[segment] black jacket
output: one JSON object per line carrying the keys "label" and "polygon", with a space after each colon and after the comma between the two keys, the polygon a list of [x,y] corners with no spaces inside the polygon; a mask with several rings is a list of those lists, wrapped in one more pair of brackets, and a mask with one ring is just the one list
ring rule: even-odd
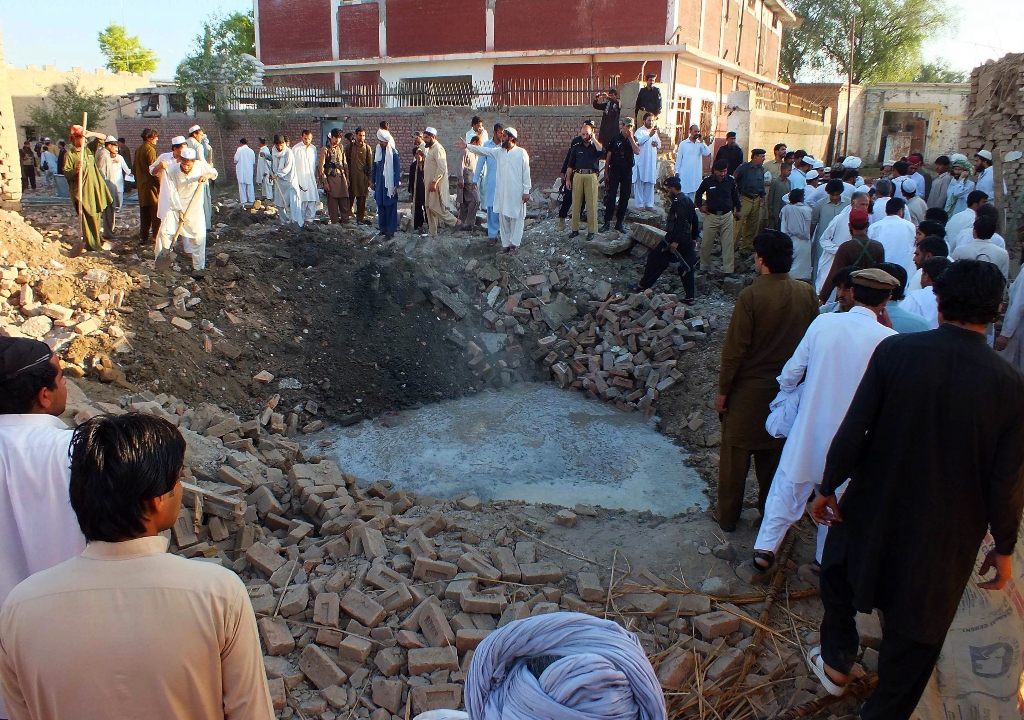
{"label": "black jacket", "polygon": [[666,225],[666,243],[678,243],[682,245],[693,243],[699,232],[699,221],[695,206],[686,194],[680,192],[673,200],[669,208]]}
{"label": "black jacket", "polygon": [[823,552],[822,569],[845,565],[858,611],[869,612],[876,607],[884,613],[886,626],[920,643],[941,644],[955,615],[986,533],[991,532],[998,554],[1013,554],[1024,501],[1024,376],[987,345],[985,335],[944,323],[937,330],[892,336],[878,344],[843,421],[831,443],[823,475],[822,492],[829,495],[848,478],[852,479],[838,506],[843,520],[830,528]]}

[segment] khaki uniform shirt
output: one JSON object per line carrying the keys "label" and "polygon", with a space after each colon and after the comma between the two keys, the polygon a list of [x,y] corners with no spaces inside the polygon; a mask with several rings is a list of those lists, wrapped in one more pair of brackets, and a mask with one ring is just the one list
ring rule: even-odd
{"label": "khaki uniform shirt", "polygon": [[149,720],[275,720],[255,620],[243,581],[231,571],[208,562],[187,559],[167,553],[168,539],[157,535],[118,543],[91,542],[79,556],[29,577],[10,593],[0,613],[0,679],[10,720],[109,720],[113,718],[145,718]]}
{"label": "khaki uniform shirt", "polygon": [[755,449],[781,446],[782,442],[770,436],[765,428],[770,403],[779,391],[777,378],[799,343],[809,325],[818,315],[818,302],[811,285],[791,278],[788,274],[759,275],[738,297],[723,345],[718,392],[727,396],[727,412],[723,417],[723,438],[740,447]]}

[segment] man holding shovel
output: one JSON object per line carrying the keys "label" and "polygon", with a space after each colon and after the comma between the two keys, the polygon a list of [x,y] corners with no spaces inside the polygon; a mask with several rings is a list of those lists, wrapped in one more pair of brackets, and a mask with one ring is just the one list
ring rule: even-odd
{"label": "man holding shovel", "polygon": [[[81,125],[72,125],[69,132],[69,142],[67,146],[61,171],[68,181],[70,197],[80,218],[81,239],[73,245],[70,255],[75,258],[86,250],[97,251],[102,248],[101,221],[105,209],[112,203],[113,199],[104,180],[101,176],[96,163],[96,154],[106,136],[102,134],[88,131]],[[86,138],[92,139],[86,144]]]}
{"label": "man holding shovel", "polygon": [[163,182],[169,184],[170,204],[155,243],[155,255],[158,266],[167,262],[179,235],[183,238],[184,251],[192,256],[194,278],[205,276],[206,256],[206,237],[207,229],[205,213],[203,209],[202,190],[204,182],[218,178],[218,171],[205,161],[197,159],[197,152],[192,148],[186,147],[181,150],[180,162],[176,166],[164,160]]}

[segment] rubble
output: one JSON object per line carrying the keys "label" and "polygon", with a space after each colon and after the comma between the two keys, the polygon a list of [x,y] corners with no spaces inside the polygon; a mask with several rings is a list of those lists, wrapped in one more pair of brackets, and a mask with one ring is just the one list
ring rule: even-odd
{"label": "rubble", "polygon": [[[492,630],[529,615],[569,610],[613,618],[637,634],[665,682],[691,692],[698,673],[731,681],[750,626],[720,607],[731,591],[728,559],[676,545],[661,554],[709,564],[687,577],[623,571],[608,550],[605,566],[580,560],[599,551],[584,545],[562,553],[555,546],[567,537],[592,543],[596,527],[617,522],[652,529],[663,521],[582,504],[570,509],[493,503],[469,495],[445,500],[408,493],[383,482],[367,485],[322,455],[316,432],[369,419],[386,424],[390,408],[462,394],[548,376],[627,410],[646,410],[692,382],[696,401],[677,417],[703,443],[715,444],[698,421],[707,394],[685,365],[714,352],[718,298],[694,310],[669,292],[621,294],[607,258],[578,242],[549,237],[551,222],[532,217],[524,253],[495,257],[478,238],[413,241],[399,235],[387,246],[362,229],[316,228],[288,236],[263,215],[218,207],[219,226],[211,238],[210,276],[201,282],[139,258],[92,255],[72,261],[59,253],[65,232],[17,226],[32,237],[0,248],[0,311],[12,333],[33,317],[51,322],[43,337],[61,345],[66,370],[116,379],[99,401],[82,400],[69,409],[79,423],[100,412],[142,411],[170,420],[187,441],[183,513],[171,534],[172,552],[231,568],[244,580],[255,612],[274,704],[280,717],[404,717],[429,708],[460,707],[465,673],[475,648]],[[706,643],[697,637],[697,618],[722,612],[742,627]],[[770,690],[764,707],[784,706],[788,689]],[[697,513],[672,519],[675,528],[705,520]],[[328,286],[329,273],[367,281]],[[799,662],[788,655],[776,665],[781,676]],[[516,532],[523,526],[543,541]],[[775,657],[766,649],[758,663]]]}
{"label": "rubble", "polygon": [[682,355],[707,341],[716,326],[716,318],[697,315],[674,294],[658,294],[648,291],[626,295],[616,294],[601,302],[589,301],[590,312],[571,326],[560,326],[556,333],[540,339],[532,358],[548,368],[558,385],[587,392],[589,396],[613,403],[622,410],[640,410],[653,414],[653,406],[663,392],[674,386],[684,376],[677,366]]}

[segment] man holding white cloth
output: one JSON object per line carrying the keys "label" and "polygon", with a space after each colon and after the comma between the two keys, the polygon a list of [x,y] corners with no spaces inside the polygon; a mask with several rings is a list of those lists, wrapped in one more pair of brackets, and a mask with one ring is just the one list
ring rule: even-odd
{"label": "man holding white cloth", "polygon": [[496,158],[498,162],[493,211],[500,215],[500,235],[503,251],[512,254],[521,243],[526,217],[526,206],[532,187],[529,155],[526,150],[518,146],[518,131],[513,127],[506,127],[504,131],[504,141],[500,147],[491,147],[468,145],[463,141],[458,141],[457,146],[475,154]]}
{"label": "man holding white cloth", "polygon": [[[781,392],[793,392],[803,380],[800,404],[766,500],[764,516],[754,546],[753,577],[768,570],[774,565],[775,555],[789,527],[800,519],[816,484],[821,481],[828,449],[852,399],[877,344],[897,332],[881,324],[879,317],[898,281],[883,270],[871,268],[852,273],[854,305],[847,313],[823,313],[814,320],[779,376]],[[821,532],[816,556],[819,560],[825,536]]]}

